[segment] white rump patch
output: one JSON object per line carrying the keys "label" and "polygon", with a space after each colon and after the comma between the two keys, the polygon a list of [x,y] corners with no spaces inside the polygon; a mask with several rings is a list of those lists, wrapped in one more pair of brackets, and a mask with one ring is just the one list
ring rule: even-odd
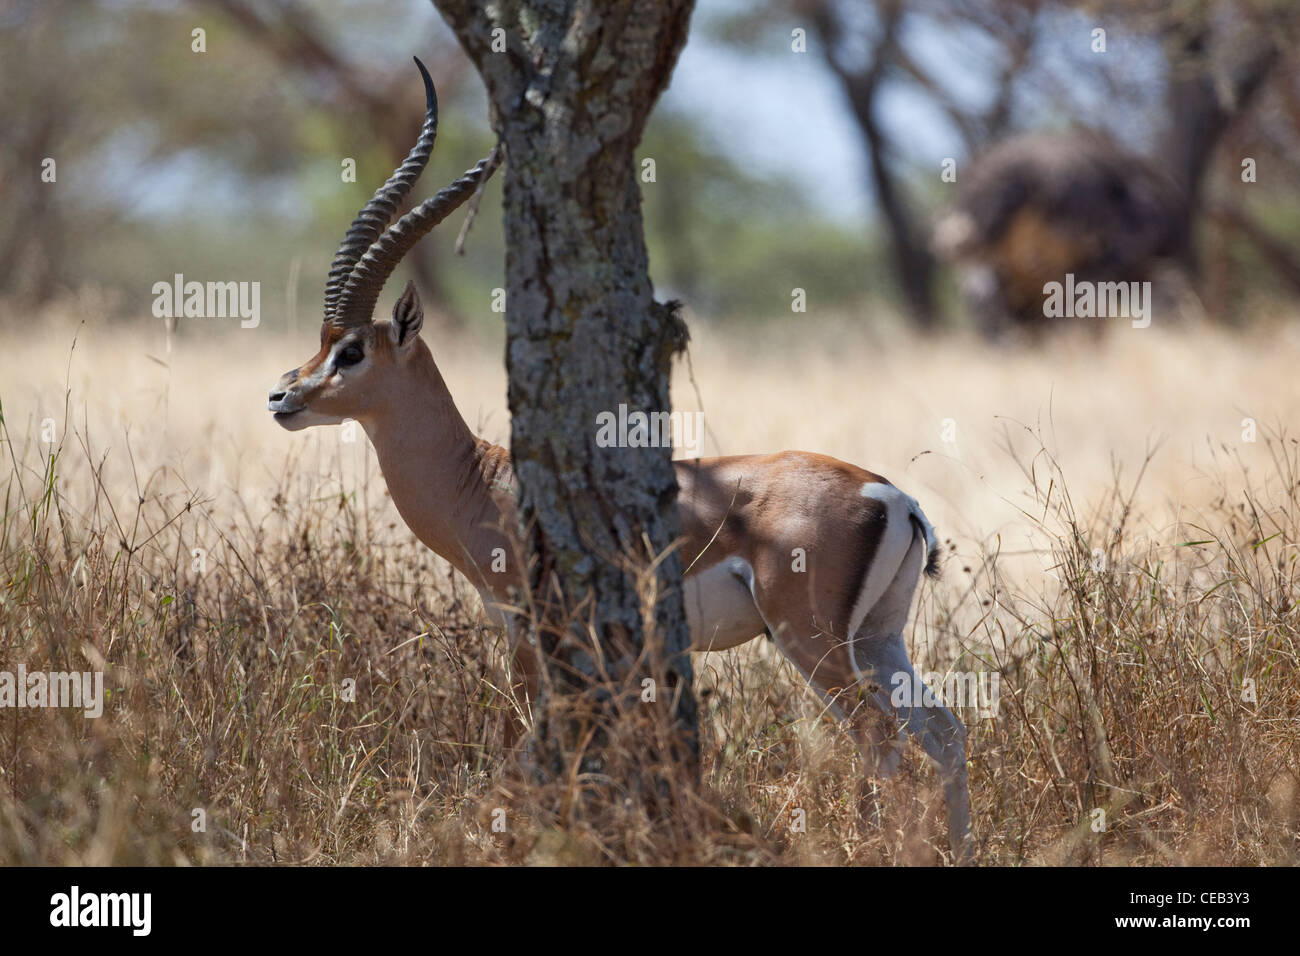
{"label": "white rump patch", "polygon": [[909,517],[912,506],[911,498],[893,485],[877,482],[867,482],[860,488],[860,495],[865,498],[873,498],[885,504],[886,522],[850,617],[848,635],[852,638],[871,609],[882,597],[896,576],[912,544],[914,533]]}

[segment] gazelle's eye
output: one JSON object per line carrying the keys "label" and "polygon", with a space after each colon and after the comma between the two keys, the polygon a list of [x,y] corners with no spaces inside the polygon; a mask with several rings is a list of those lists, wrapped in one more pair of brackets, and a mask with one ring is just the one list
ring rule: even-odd
{"label": "gazelle's eye", "polygon": [[354,365],[361,361],[363,357],[363,352],[361,348],[355,345],[349,345],[339,353],[337,360],[337,365],[342,366],[349,366]]}

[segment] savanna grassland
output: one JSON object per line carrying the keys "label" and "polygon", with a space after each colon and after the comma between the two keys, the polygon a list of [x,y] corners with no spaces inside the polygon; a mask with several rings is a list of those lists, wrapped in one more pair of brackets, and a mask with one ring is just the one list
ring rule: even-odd
{"label": "savanna grassland", "polygon": [[[110,697],[99,720],[66,710],[0,710],[0,864],[619,862],[757,864],[929,864],[947,855],[938,782],[918,748],[909,746],[900,776],[881,785],[878,826],[858,813],[862,758],[769,641],[695,658],[704,719],[704,795],[698,816],[668,836],[630,818],[618,839],[579,819],[557,823],[500,766],[507,708],[500,638],[477,618],[478,596],[410,536],[393,508],[362,430],[281,431],[264,410],[268,387],[315,351],[314,330],[182,329],[168,352],[161,332],[110,323],[91,295],[33,315],[0,314],[0,487],[0,669],[103,670]],[[1249,332],[1204,326],[1061,335],[1039,347],[993,347],[960,335],[928,341],[855,319],[801,325],[802,316],[750,330],[715,328],[693,317],[694,342],[673,386],[676,407],[706,412],[705,455],[801,448],[832,454],[881,473],[919,499],[945,543],[943,577],[921,584],[908,639],[918,671],[987,671],[1000,681],[996,716],[965,710],[979,864],[1292,864],[1300,861],[1300,615],[1296,610],[1300,532],[1300,319],[1271,317]],[[432,316],[423,331],[469,424],[496,442],[509,437],[500,341],[441,333]],[[790,829],[792,808],[806,811],[807,832]],[[490,829],[495,808],[506,809],[506,832]]]}

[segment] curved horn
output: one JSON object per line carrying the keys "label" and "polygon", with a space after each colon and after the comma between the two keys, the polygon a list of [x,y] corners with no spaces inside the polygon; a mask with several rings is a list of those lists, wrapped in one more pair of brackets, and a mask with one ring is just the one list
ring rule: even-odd
{"label": "curved horn", "polygon": [[469,198],[493,173],[502,159],[499,145],[458,179],[408,212],[375,241],[354,266],[347,278],[335,314],[337,323],[347,326],[361,325],[369,322],[382,287],[405,255],[416,243]]}
{"label": "curved horn", "polygon": [[417,141],[404,161],[357,215],[345,235],[331,264],[325,291],[324,314],[326,322],[338,322],[339,301],[350,273],[357,261],[387,226],[425,167],[433,149],[438,123],[438,104],[433,82],[426,68],[418,58],[413,58],[422,76],[426,98],[426,116]]}

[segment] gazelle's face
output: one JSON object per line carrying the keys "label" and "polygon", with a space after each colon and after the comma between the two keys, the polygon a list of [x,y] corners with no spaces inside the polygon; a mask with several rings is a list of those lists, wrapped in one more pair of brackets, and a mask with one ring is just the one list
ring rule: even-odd
{"label": "gazelle's face", "polygon": [[411,360],[428,352],[418,342],[423,313],[414,286],[410,282],[394,307],[392,323],[370,321],[383,285],[411,246],[484,186],[501,161],[503,153],[495,147],[466,174],[404,214],[391,228],[387,225],[430,159],[437,131],[437,100],[431,76],[416,58],[426,93],[425,119],[417,142],[400,166],[355,217],[331,263],[325,290],[326,321],[322,328],[320,352],[302,366],[285,374],[269,394],[268,407],[280,426],[294,431],[314,425],[336,424],[350,418],[367,426],[382,409],[397,407],[405,379],[419,363]]}
{"label": "gazelle's face", "polygon": [[409,284],[394,308],[394,320],[344,328],[327,322],[322,326],[320,351],[304,365],[284,374],[268,396],[268,408],[278,424],[293,432],[314,425],[337,424],[348,418],[363,423],[388,399],[399,369],[417,342],[422,319],[422,310],[413,286]]}

